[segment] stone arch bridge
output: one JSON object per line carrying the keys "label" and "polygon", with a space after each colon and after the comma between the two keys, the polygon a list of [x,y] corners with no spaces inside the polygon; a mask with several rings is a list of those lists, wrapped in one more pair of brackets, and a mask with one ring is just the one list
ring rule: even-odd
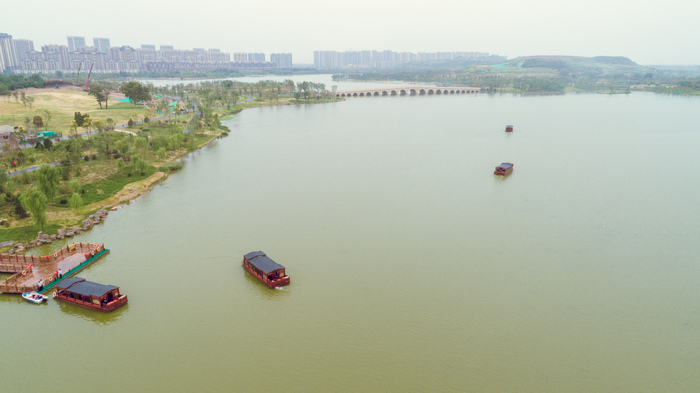
{"label": "stone arch bridge", "polygon": [[391,87],[373,88],[342,91],[336,91],[334,96],[339,98],[344,97],[388,96],[421,95],[439,95],[462,94],[480,93],[482,88],[472,87],[447,87],[425,86],[411,86],[395,87]]}

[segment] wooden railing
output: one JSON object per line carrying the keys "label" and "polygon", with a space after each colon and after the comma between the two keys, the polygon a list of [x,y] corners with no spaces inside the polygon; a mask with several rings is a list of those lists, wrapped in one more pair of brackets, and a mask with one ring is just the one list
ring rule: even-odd
{"label": "wooden railing", "polygon": [[6,254],[0,254],[0,272],[11,273],[15,273],[20,272],[29,268],[29,265],[39,263],[46,262],[50,260],[49,256],[18,255]]}

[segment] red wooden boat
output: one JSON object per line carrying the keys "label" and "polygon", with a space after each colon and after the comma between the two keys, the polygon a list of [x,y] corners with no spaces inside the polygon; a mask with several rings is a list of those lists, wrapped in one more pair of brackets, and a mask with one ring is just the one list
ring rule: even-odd
{"label": "red wooden boat", "polygon": [[494,175],[498,175],[503,176],[510,174],[513,170],[514,164],[509,162],[505,162],[495,168]]}
{"label": "red wooden boat", "polygon": [[268,257],[261,250],[244,255],[242,263],[243,267],[251,274],[266,285],[271,288],[287,285],[290,283],[290,277],[285,272],[285,267],[277,263]]}
{"label": "red wooden boat", "polygon": [[513,126],[511,125],[507,125],[505,129],[506,132],[513,132]]}
{"label": "red wooden boat", "polygon": [[53,295],[54,298],[81,306],[105,312],[111,312],[127,303],[128,300],[126,295],[120,294],[119,287],[90,282],[78,277],[72,277],[61,281],[56,287],[57,288]]}

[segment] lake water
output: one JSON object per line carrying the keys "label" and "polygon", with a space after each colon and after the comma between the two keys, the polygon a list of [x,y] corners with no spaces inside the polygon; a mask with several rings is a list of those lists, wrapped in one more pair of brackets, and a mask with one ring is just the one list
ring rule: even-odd
{"label": "lake water", "polygon": [[[108,315],[55,301],[37,307],[14,295],[0,295],[3,340],[0,362],[0,385],[3,392],[36,391],[69,387],[77,391],[238,392],[696,392],[700,383],[700,312],[699,173],[694,162],[700,149],[699,98],[643,94],[567,96],[470,95],[354,98],[340,103],[247,109],[226,122],[233,133],[186,158],[184,169],[131,205],[111,213],[105,223],[73,240],[105,243],[112,253],[78,274],[88,280],[120,286],[130,304]],[[242,254],[260,249],[287,268],[292,285],[271,291],[242,270]],[[503,160],[515,163],[514,173],[504,178],[491,174]],[[57,243],[34,253],[45,254],[64,245]],[[515,133],[505,134],[505,124],[514,124]]]}

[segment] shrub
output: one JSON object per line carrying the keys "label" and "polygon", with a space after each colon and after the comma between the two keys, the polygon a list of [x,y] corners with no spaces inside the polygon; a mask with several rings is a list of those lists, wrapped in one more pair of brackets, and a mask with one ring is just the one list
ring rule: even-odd
{"label": "shrub", "polygon": [[24,208],[21,203],[20,198],[16,198],[13,202],[15,207],[15,215],[19,218],[25,218],[29,216]]}
{"label": "shrub", "polygon": [[59,202],[62,205],[66,205],[68,202],[69,201],[65,198],[61,198]]}
{"label": "shrub", "polygon": [[179,170],[183,168],[183,164],[181,162],[177,161],[173,161],[166,164],[160,167],[159,166],[159,171],[164,172],[173,172]]}

